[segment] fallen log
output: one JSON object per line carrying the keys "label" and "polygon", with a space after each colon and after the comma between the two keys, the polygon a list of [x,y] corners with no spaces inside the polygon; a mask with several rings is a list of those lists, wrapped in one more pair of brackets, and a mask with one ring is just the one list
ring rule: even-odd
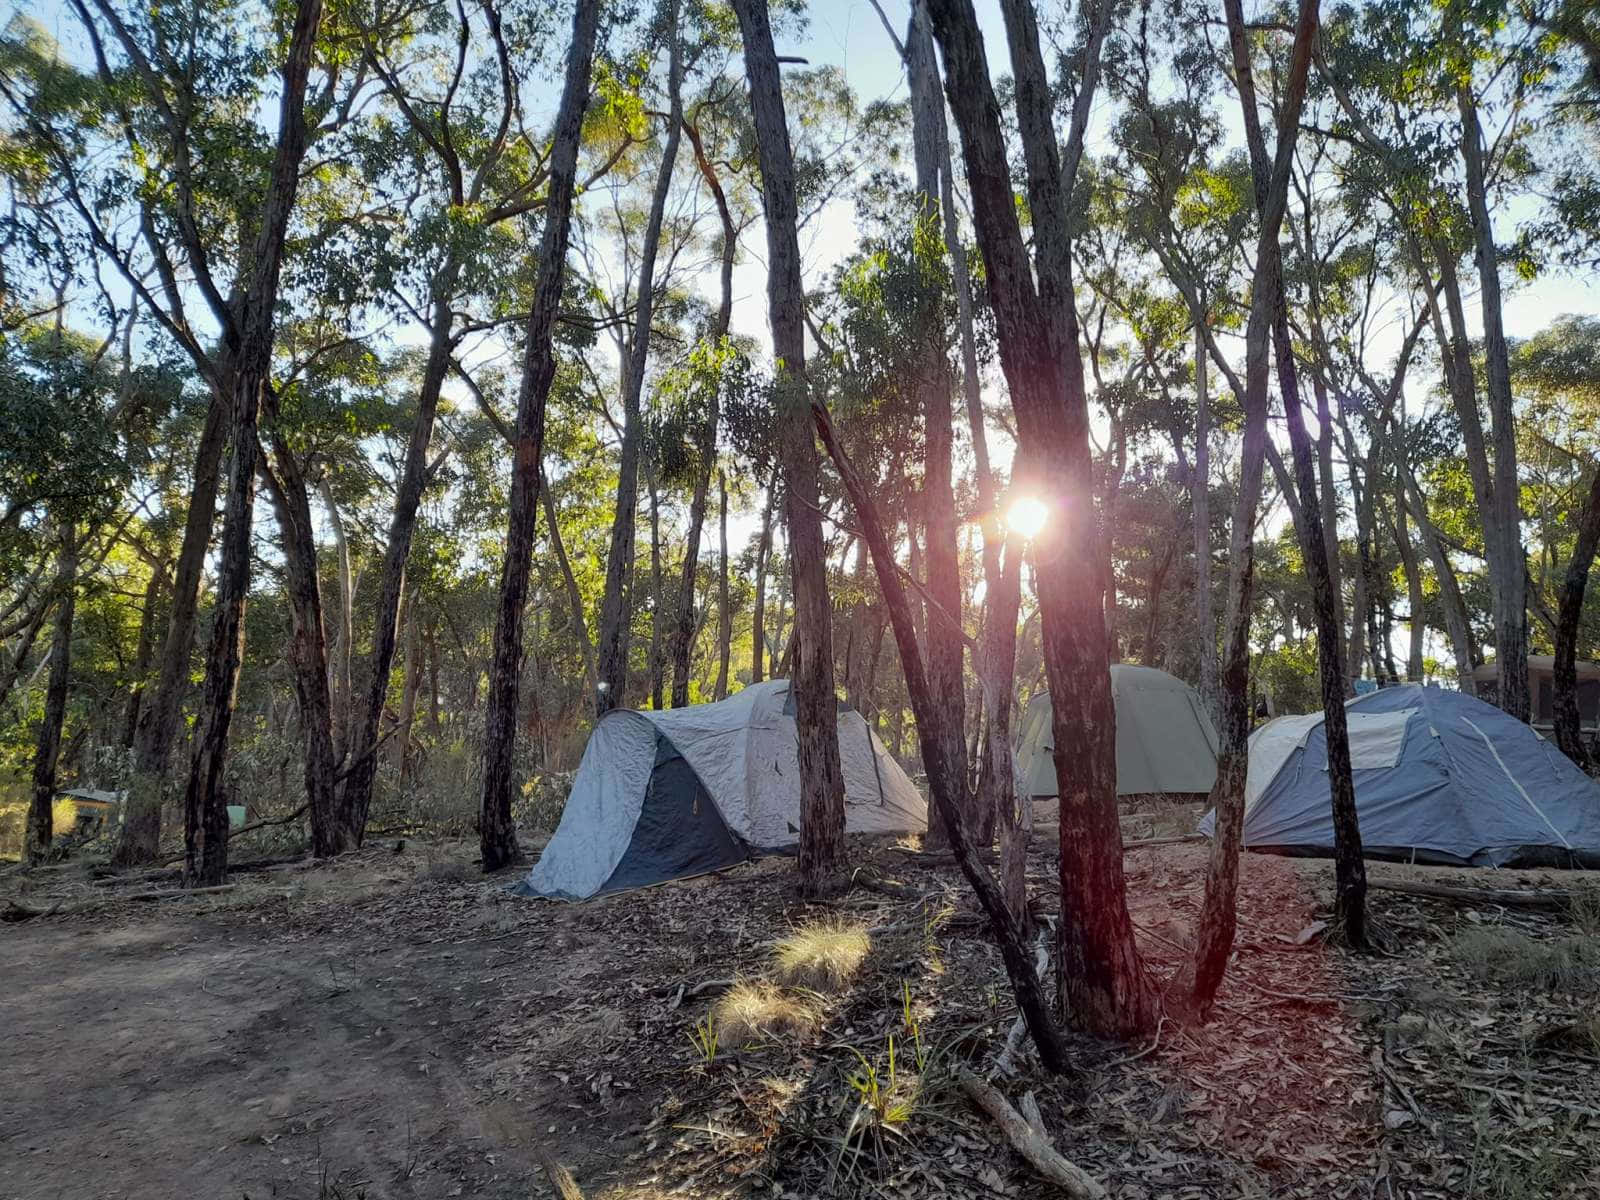
{"label": "fallen log", "polygon": [[1446,884],[1369,879],[1368,890],[1443,900],[1453,903],[1516,908],[1540,911],[1567,911],[1576,896],[1573,891],[1562,889],[1545,890],[1472,888]]}
{"label": "fallen log", "polygon": [[[952,852],[922,851],[893,845],[889,849],[920,865],[933,866],[949,866],[957,864]],[[1176,844],[1208,841],[1207,836],[1200,834],[1155,837],[1125,842],[1123,846],[1124,852],[1153,847]],[[988,866],[998,865],[998,854],[990,849],[980,853],[981,860]]]}
{"label": "fallen log", "polygon": [[[1050,1141],[1041,1124],[1037,1127],[1014,1108],[998,1090],[969,1071],[963,1070],[958,1073],[959,1084],[968,1097],[997,1124],[1014,1150],[1039,1174],[1057,1185],[1076,1200],[1102,1200],[1108,1193],[1094,1178],[1060,1154]],[[1037,1119],[1037,1106],[1031,1104],[1030,1109]]]}
{"label": "fallen log", "polygon": [[[239,885],[233,883],[188,889],[167,889],[121,894],[102,894],[82,902],[70,904],[60,902],[48,907],[39,907],[14,899],[8,899],[6,909],[0,913],[0,921],[17,922],[41,917],[70,915],[102,909],[112,904],[130,902],[150,902],[201,896],[233,891]],[[254,894],[261,898],[291,895],[289,891],[282,889],[269,889]]]}

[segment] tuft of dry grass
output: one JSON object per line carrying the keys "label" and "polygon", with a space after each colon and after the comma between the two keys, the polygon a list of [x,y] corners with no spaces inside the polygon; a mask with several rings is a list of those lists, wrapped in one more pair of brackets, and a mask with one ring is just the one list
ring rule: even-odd
{"label": "tuft of dry grass", "polygon": [[819,992],[835,992],[844,988],[856,974],[871,949],[871,937],[863,925],[822,922],[797,929],[778,943],[774,952],[774,966],[778,978],[786,983]]}
{"label": "tuft of dry grass", "polygon": [[1543,940],[1534,939],[1518,931],[1499,926],[1465,929],[1452,939],[1450,956],[1478,981],[1575,993],[1600,986],[1600,939],[1580,934]]}
{"label": "tuft of dry grass", "polygon": [[432,882],[445,883],[466,883],[473,879],[477,873],[472,865],[464,860],[451,858],[429,858],[423,873],[425,878]]}
{"label": "tuft of dry grass", "polygon": [[719,998],[712,1011],[719,1041],[727,1045],[739,1046],[783,1036],[810,1032],[816,1025],[818,1014],[815,1004],[809,1000],[791,994],[768,982],[740,980]]}

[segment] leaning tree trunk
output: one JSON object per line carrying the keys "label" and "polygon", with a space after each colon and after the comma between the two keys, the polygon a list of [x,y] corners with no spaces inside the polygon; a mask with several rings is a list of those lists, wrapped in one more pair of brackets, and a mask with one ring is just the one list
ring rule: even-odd
{"label": "leaning tree trunk", "polygon": [[443,384],[449,370],[454,346],[451,338],[452,308],[461,265],[453,253],[434,279],[429,350],[419,389],[417,415],[411,430],[391,518],[374,617],[373,639],[359,717],[348,746],[347,774],[341,797],[359,841],[365,829],[376,777],[379,731],[397,648],[397,630],[408,561],[422,497],[429,481],[428,452]]}
{"label": "leaning tree trunk", "polygon": [[1561,588],[1555,637],[1553,674],[1555,735],[1559,748],[1583,768],[1590,769],[1590,755],[1581,738],[1580,714],[1577,699],[1576,656],[1577,639],[1588,577],[1600,542],[1600,462],[1594,468],[1587,497],[1580,518],[1574,547]]}
{"label": "leaning tree trunk", "polygon": [[322,11],[321,0],[299,0],[284,68],[279,131],[270,182],[253,251],[250,281],[235,307],[235,344],[230,372],[230,431],[232,446],[213,624],[196,738],[185,795],[185,878],[192,884],[219,885],[226,876],[228,821],[223,775],[243,649],[245,604],[251,575],[251,536],[257,456],[257,421],[263,392],[269,383],[275,327],[275,309],[286,234],[296,195],[307,139],[303,102]]}
{"label": "leaning tree trunk", "polygon": [[[1305,424],[1288,321],[1280,251],[1274,223],[1272,239],[1261,242],[1265,260],[1258,268],[1258,276],[1269,290],[1272,307],[1272,336],[1280,391],[1290,433],[1295,485],[1299,494],[1304,526],[1302,545],[1308,567],[1318,631],[1318,653],[1331,795],[1336,881],[1335,917],[1351,946],[1366,945],[1365,914],[1366,879],[1355,800],[1346,715],[1344,644],[1316,474],[1316,449]],[[1253,169],[1257,210],[1263,221],[1268,220],[1274,161],[1269,162],[1258,112],[1241,0],[1225,0],[1234,67]],[[1316,0],[1306,0],[1301,9],[1301,22],[1316,22]]]}
{"label": "leaning tree trunk", "polygon": [[291,624],[288,654],[301,724],[305,794],[310,820],[314,856],[329,857],[354,847],[358,842],[337,796],[337,768],[327,647],[314,530],[306,481],[299,463],[280,438],[273,438],[276,469],[263,456],[259,469],[279,525]]}
{"label": "leaning tree trunk", "polygon": [[652,316],[656,298],[655,268],[681,133],[682,46],[678,31],[679,0],[666,0],[666,36],[669,49],[669,108],[667,130],[642,243],[633,330],[629,343],[622,384],[624,423],[614,517],[608,555],[599,629],[597,714],[626,703],[631,598],[627,582],[633,566],[641,431],[641,399],[652,329]]}
{"label": "leaning tree trunk", "polygon": [[[1230,533],[1228,597],[1225,611],[1217,777],[1210,795],[1215,825],[1184,1003],[1192,1017],[1203,1020],[1210,1012],[1228,964],[1236,928],[1236,899],[1250,733],[1249,678],[1250,630],[1253,603],[1255,527],[1268,443],[1268,393],[1271,369],[1270,342],[1275,306],[1282,292],[1271,283],[1285,208],[1299,113],[1303,103],[1317,21],[1317,0],[1303,0],[1298,16],[1275,153],[1264,187],[1257,183],[1259,225],[1251,309],[1246,334],[1246,375],[1242,398],[1245,417],[1240,474]],[[1239,0],[1227,0],[1229,31],[1239,72],[1247,120],[1254,114],[1254,100]],[[1264,144],[1258,128],[1254,137],[1264,156]]]}
{"label": "leaning tree trunk", "polygon": [[484,737],[484,761],[480,816],[480,845],[484,872],[492,872],[521,857],[511,810],[514,755],[524,623],[535,531],[547,397],[557,367],[551,337],[559,307],[576,181],[577,161],[599,17],[600,0],[577,0],[563,88],[550,154],[549,185],[534,294],[526,328],[516,425],[506,552],[501,575]]}
{"label": "leaning tree trunk", "polygon": [[1425,500],[1397,439],[1390,447],[1400,486],[1396,498],[1398,508],[1408,512],[1417,523],[1424,547],[1434,568],[1446,630],[1451,642],[1458,675],[1465,682],[1480,660],[1479,650],[1456,573],[1440,534],[1428,513]]}
{"label": "leaning tree trunk", "polygon": [[76,598],[79,549],[76,529],[69,523],[62,528],[56,580],[54,585],[56,609],[50,649],[50,667],[44,710],[36,740],[32,776],[31,798],[26,820],[24,858],[30,864],[39,865],[48,857],[53,836],[53,803],[56,791],[56,773],[61,744],[70,677],[71,644]]}
{"label": "leaning tree trunk", "polygon": [[196,616],[213,528],[222,457],[227,438],[228,405],[225,392],[214,391],[198,444],[182,541],[174,573],[171,608],[161,654],[159,674],[151,700],[144,704],[135,738],[133,767],[126,792],[124,817],[112,863],[124,868],[152,862],[158,855],[163,794],[172,746],[176,739],[183,698],[189,685]]}
{"label": "leaning tree trunk", "polygon": [[593,646],[589,634],[582,596],[561,533],[554,497],[547,478],[541,475],[539,486],[540,499],[549,531],[551,547],[555,554],[568,596],[568,602],[582,657],[589,699],[592,703],[598,684]]}
{"label": "leaning tree trunk", "polygon": [[1025,481],[1048,504],[1055,527],[1034,547],[1061,793],[1061,883],[1060,974],[1064,1006],[1084,1029],[1123,1037],[1155,1027],[1158,1000],[1139,956],[1127,905],[1115,792],[1114,728],[1101,593],[1100,535],[1093,517],[1087,406],[1072,289],[1071,243],[1065,199],[1081,153],[1108,10],[1096,20],[1063,171],[1051,114],[1052,103],[1032,11],[1024,0],[1007,0],[1002,6],[1010,45],[1038,261],[1030,263],[1019,223],[999,113],[971,0],[933,0],[929,8],[946,67],[946,91],[961,137],[1000,351],[1027,471]]}
{"label": "leaning tree trunk", "polygon": [[777,420],[785,487],[785,516],[796,609],[795,648],[790,688],[795,703],[802,796],[799,861],[802,891],[814,895],[823,891],[846,862],[844,799],[838,741],[830,606],[818,497],[819,465],[812,425],[804,352],[804,297],[798,243],[794,170],[777,61],[765,0],[732,0],[742,33],[761,176],[768,245],[768,301],[777,374]]}
{"label": "leaning tree trunk", "polygon": [[1493,521],[1485,521],[1485,533],[1498,539],[1498,555],[1490,559],[1500,602],[1495,616],[1500,708],[1524,722],[1531,719],[1531,701],[1527,661],[1527,571],[1521,536],[1520,482],[1518,477],[1515,420],[1508,350],[1503,325],[1498,255],[1487,197],[1486,171],[1476,103],[1467,82],[1461,82],[1457,91],[1468,206],[1476,245],[1483,330],[1486,390],[1494,449]]}
{"label": "leaning tree trunk", "polygon": [[[705,513],[712,473],[716,468],[716,440],[720,416],[720,386],[712,387],[696,442],[698,466],[692,498],[671,648],[672,672],[672,707],[688,705],[688,696],[696,572]],[[731,324],[733,293],[733,272],[737,250],[738,231],[725,192],[695,127],[685,122],[697,165],[716,203],[721,225],[720,274],[720,300],[711,339],[721,352]],[[719,659],[720,680],[715,695],[721,700],[726,691],[726,657]],[[722,612],[726,613],[726,569],[724,565],[718,594],[724,601]],[[726,553],[725,538],[726,496],[722,489],[724,564]]]}

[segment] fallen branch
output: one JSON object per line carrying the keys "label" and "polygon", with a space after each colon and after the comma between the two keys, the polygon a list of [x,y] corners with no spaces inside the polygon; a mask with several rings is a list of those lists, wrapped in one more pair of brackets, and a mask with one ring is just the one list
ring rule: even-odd
{"label": "fallen branch", "polygon": [[1203,842],[1209,839],[1203,834],[1189,834],[1185,835],[1156,837],[1126,842],[1123,847],[1124,852],[1132,850],[1166,845],[1195,842]]}
{"label": "fallen branch", "polygon": [[[47,908],[41,908],[13,899],[8,899],[6,909],[0,913],[0,921],[15,922],[50,916],[65,916],[98,910],[114,903],[135,902],[151,902],[208,895],[232,891],[239,885],[233,884],[219,885],[187,889],[180,888],[128,893],[123,895],[99,895],[80,903],[70,904],[59,902]],[[288,896],[292,893],[282,888],[254,893],[257,897]]]}
{"label": "fallen branch", "polygon": [[670,987],[666,990],[676,992],[668,1006],[669,1011],[677,1009],[686,998],[690,998],[714,991],[718,992],[728,990],[734,986],[736,980],[723,978],[724,979],[708,979],[691,986],[681,983],[674,988]]}
{"label": "fallen branch", "polygon": [[[1057,1185],[1077,1200],[1102,1200],[1107,1194],[1104,1188],[1090,1175],[1061,1155],[1052,1144],[1040,1123],[1038,1128],[1013,1107],[999,1091],[970,1072],[962,1069],[957,1077],[965,1094],[996,1123],[1014,1150],[1039,1174]],[[1029,1105],[1033,1118],[1038,1119],[1037,1104]]]}
{"label": "fallen branch", "polygon": [[866,890],[901,899],[921,900],[928,894],[914,886],[876,873],[866,868],[861,868],[852,873],[852,882]]}
{"label": "fallen branch", "polygon": [[1371,879],[1368,883],[1369,890],[1415,896],[1457,903],[1548,911],[1565,911],[1570,907],[1575,895],[1572,891],[1552,889],[1547,890],[1470,888],[1444,884]]}
{"label": "fallen branch", "polygon": [[[887,848],[920,865],[931,866],[947,866],[956,865],[955,855],[950,852],[920,851],[898,846]],[[1155,837],[1125,842],[1123,846],[1124,852],[1140,849],[1183,843],[1204,842],[1208,840],[1205,835],[1197,834]],[[998,864],[998,854],[991,850],[985,850],[979,853],[986,865]]]}
{"label": "fallen branch", "polygon": [[[994,1073],[1010,1077],[1014,1072],[1013,1059],[1020,1047],[1026,1034],[1026,1023],[1019,1014],[1010,1030],[1003,1048],[996,1061]],[[1035,950],[1035,971],[1042,979],[1049,964],[1049,929],[1041,925],[1036,939]],[[1029,1093],[1024,1102],[1031,1099],[1033,1093]]]}

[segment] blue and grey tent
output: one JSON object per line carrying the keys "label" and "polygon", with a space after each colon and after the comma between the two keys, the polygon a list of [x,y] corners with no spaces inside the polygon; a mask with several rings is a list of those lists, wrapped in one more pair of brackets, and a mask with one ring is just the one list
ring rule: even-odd
{"label": "blue and grey tent", "polygon": [[[1383,689],[1350,701],[1347,708],[1353,772],[1363,847],[1368,856],[1432,863],[1489,866],[1600,866],[1600,786],[1528,725],[1465,693],[1413,684]],[[1277,718],[1251,735],[1243,845],[1253,849],[1314,856],[1331,856],[1334,838],[1323,719],[1321,713]],[[1200,832],[1211,834],[1215,816],[1207,814]]]}
{"label": "blue and grey tent", "polygon": [[[613,710],[596,722],[556,831],[527,877],[515,890],[521,894],[575,900],[715,871],[745,861],[760,851],[785,849],[798,843],[801,799],[797,720],[787,679],[750,685],[725,701],[657,711]],[[880,833],[926,830],[926,801],[857,711],[842,702],[836,714],[847,832]]]}

